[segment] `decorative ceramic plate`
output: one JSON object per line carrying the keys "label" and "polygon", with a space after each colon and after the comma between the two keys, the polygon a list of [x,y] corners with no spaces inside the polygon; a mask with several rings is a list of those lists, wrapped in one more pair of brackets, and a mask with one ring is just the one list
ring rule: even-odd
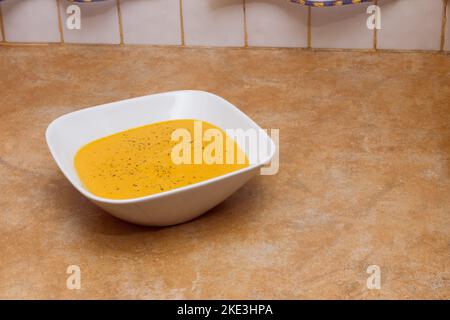
{"label": "decorative ceramic plate", "polygon": [[357,4],[367,2],[373,2],[373,0],[290,0],[291,2],[313,7],[321,7],[338,6],[352,4]]}

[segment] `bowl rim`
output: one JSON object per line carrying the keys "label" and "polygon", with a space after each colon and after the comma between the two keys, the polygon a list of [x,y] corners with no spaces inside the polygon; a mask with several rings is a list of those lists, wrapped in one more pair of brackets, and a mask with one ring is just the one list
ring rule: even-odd
{"label": "bowl rim", "polygon": [[[96,196],[85,188],[80,182],[80,186],[71,179],[64,168],[61,164],[51,141],[50,137],[52,129],[58,122],[75,114],[80,113],[88,112],[94,109],[102,109],[107,108],[114,104],[127,101],[130,102],[147,97],[153,96],[170,95],[184,93],[193,93],[209,95],[224,102],[227,107],[231,108],[259,129],[263,129],[247,115],[234,105],[225,99],[215,94],[206,91],[198,90],[178,90],[158,93],[116,101],[95,106],[85,108],[64,114],[51,121],[46,130],[46,142],[51,154],[59,169],[70,183],[82,194],[89,199],[98,202],[109,204],[121,204],[138,203],[166,197],[189,190],[202,187],[227,178],[247,172],[262,166],[270,162],[274,155],[276,146],[271,137],[264,131],[271,145],[271,153],[257,163],[251,164],[247,167],[222,175],[192,184],[177,188],[172,189],[158,193],[140,197],[125,199],[112,199]],[[147,125],[154,123],[150,121]]]}

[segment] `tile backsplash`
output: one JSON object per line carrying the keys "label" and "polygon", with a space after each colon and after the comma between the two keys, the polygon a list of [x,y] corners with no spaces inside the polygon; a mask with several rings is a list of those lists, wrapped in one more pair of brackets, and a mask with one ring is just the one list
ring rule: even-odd
{"label": "tile backsplash", "polygon": [[450,51],[450,1],[449,1],[446,8],[446,25],[444,26],[446,31],[445,30],[444,41],[444,50],[449,51]]}
{"label": "tile backsplash", "polygon": [[409,0],[405,1],[385,0],[378,0],[382,11],[382,24],[383,28],[378,32],[378,48],[383,49],[440,50],[443,10],[444,8],[442,0]]}
{"label": "tile backsplash", "polygon": [[[0,41],[4,43],[69,43],[132,44],[207,46],[216,46],[299,47],[353,49],[436,50],[450,50],[450,21],[444,26],[445,17],[450,15],[449,0],[379,0],[367,3],[333,7],[307,7],[292,3],[288,0],[110,0],[88,3],[76,3],[65,0],[0,0],[1,24]],[[81,29],[69,29],[66,22],[74,12],[67,9],[74,4],[80,8]],[[374,9],[373,4],[378,5],[381,18],[381,30],[370,30],[367,26],[367,21]]]}
{"label": "tile backsplash", "polygon": [[206,1],[190,0],[182,0],[185,41],[186,45],[219,46],[244,46],[244,15],[243,0],[210,0]]}
{"label": "tile backsplash", "polygon": [[[119,44],[120,40],[118,8],[115,1],[109,1],[90,3],[81,3],[77,4],[81,10],[81,28],[79,29],[69,30],[64,22],[67,21],[68,16],[67,12],[67,8],[74,4],[67,1],[61,1],[60,10],[61,10],[62,28],[65,42],[70,43],[88,43],[111,44]],[[7,0],[11,2],[15,0]],[[43,0],[37,0],[38,2]]]}
{"label": "tile backsplash", "polygon": [[60,42],[60,33],[58,27],[58,23],[57,4],[55,0],[26,0],[16,1],[5,1],[1,3],[1,8],[5,40],[9,42]]}
{"label": "tile backsplash", "polygon": [[120,8],[122,20],[124,42],[131,44],[146,44],[169,45],[180,45],[182,42],[181,37],[180,0],[134,0],[130,1],[122,0],[120,3]]}
{"label": "tile backsplash", "polygon": [[312,8],[311,31],[312,47],[317,48],[340,48],[363,49],[368,49],[373,48],[373,43],[374,31],[367,28],[366,23],[368,16],[366,12],[370,4],[364,3],[365,4],[343,6],[326,8]]}
{"label": "tile backsplash", "polygon": [[246,21],[248,37],[248,46],[292,47],[307,47],[308,43],[308,8],[286,1],[272,0],[247,0],[245,4],[246,14]]}

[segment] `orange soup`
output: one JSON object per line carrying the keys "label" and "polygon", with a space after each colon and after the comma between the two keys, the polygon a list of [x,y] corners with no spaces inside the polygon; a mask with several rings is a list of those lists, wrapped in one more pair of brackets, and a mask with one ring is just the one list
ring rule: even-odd
{"label": "orange soup", "polygon": [[[166,121],[134,128],[96,140],[82,147],[75,156],[74,163],[76,170],[83,185],[96,196],[112,199],[127,199],[147,196],[200,182],[247,167],[249,162],[246,156],[233,139],[228,136],[223,130],[207,122],[189,119]],[[231,156],[235,161],[224,161]]]}

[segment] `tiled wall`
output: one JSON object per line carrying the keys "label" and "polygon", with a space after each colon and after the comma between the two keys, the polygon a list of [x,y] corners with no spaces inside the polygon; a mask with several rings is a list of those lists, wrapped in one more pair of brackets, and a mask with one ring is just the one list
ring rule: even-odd
{"label": "tiled wall", "polygon": [[58,27],[58,17],[56,7],[56,3],[54,0],[16,1],[5,1],[1,3],[1,7],[4,33],[7,41],[12,42],[60,42],[60,33]]}
{"label": "tiled wall", "polygon": [[450,1],[446,1],[448,2],[446,8],[446,26],[445,24],[446,30],[444,34],[445,35],[444,40],[444,50],[449,51],[450,51]]}
{"label": "tiled wall", "polygon": [[413,49],[436,50],[440,49],[441,39],[440,35],[442,29],[443,5],[443,1],[439,0],[410,0],[404,1],[380,0],[379,3],[382,9],[382,21],[383,29],[378,32],[378,48],[385,49]]}
{"label": "tiled wall", "polygon": [[312,8],[311,19],[312,47],[317,48],[346,48],[369,49],[373,47],[373,40],[374,34],[373,30],[369,30],[366,25],[366,21],[368,17],[366,11],[369,5],[365,3],[357,5],[349,5],[341,7],[321,8]]}
{"label": "tiled wall", "polygon": [[[66,8],[73,3],[66,0],[7,0],[0,2],[1,16],[1,26],[0,40],[4,43],[17,43],[62,42],[66,43],[137,44],[204,46],[229,46],[296,47],[360,49],[429,50],[450,50],[450,5],[448,0],[376,0],[381,9],[381,30],[373,31],[366,27],[369,3],[338,7],[310,8],[291,3],[287,0],[111,0],[94,3],[80,4],[82,20],[81,30],[69,30],[65,24],[67,17]],[[446,14],[449,21],[444,25]]]}
{"label": "tiled wall", "polygon": [[[120,44],[119,21],[118,8],[115,1],[96,2],[94,5],[89,3],[82,3],[78,4],[81,10],[82,19],[81,20],[81,30],[69,30],[63,22],[63,40],[68,43],[89,43],[112,44]],[[61,1],[60,9],[62,21],[66,21],[67,17],[66,10],[72,3],[65,1]]]}
{"label": "tiled wall", "polygon": [[308,9],[287,1],[271,0],[246,0],[246,24],[248,36],[248,46],[294,47],[308,47]]}

